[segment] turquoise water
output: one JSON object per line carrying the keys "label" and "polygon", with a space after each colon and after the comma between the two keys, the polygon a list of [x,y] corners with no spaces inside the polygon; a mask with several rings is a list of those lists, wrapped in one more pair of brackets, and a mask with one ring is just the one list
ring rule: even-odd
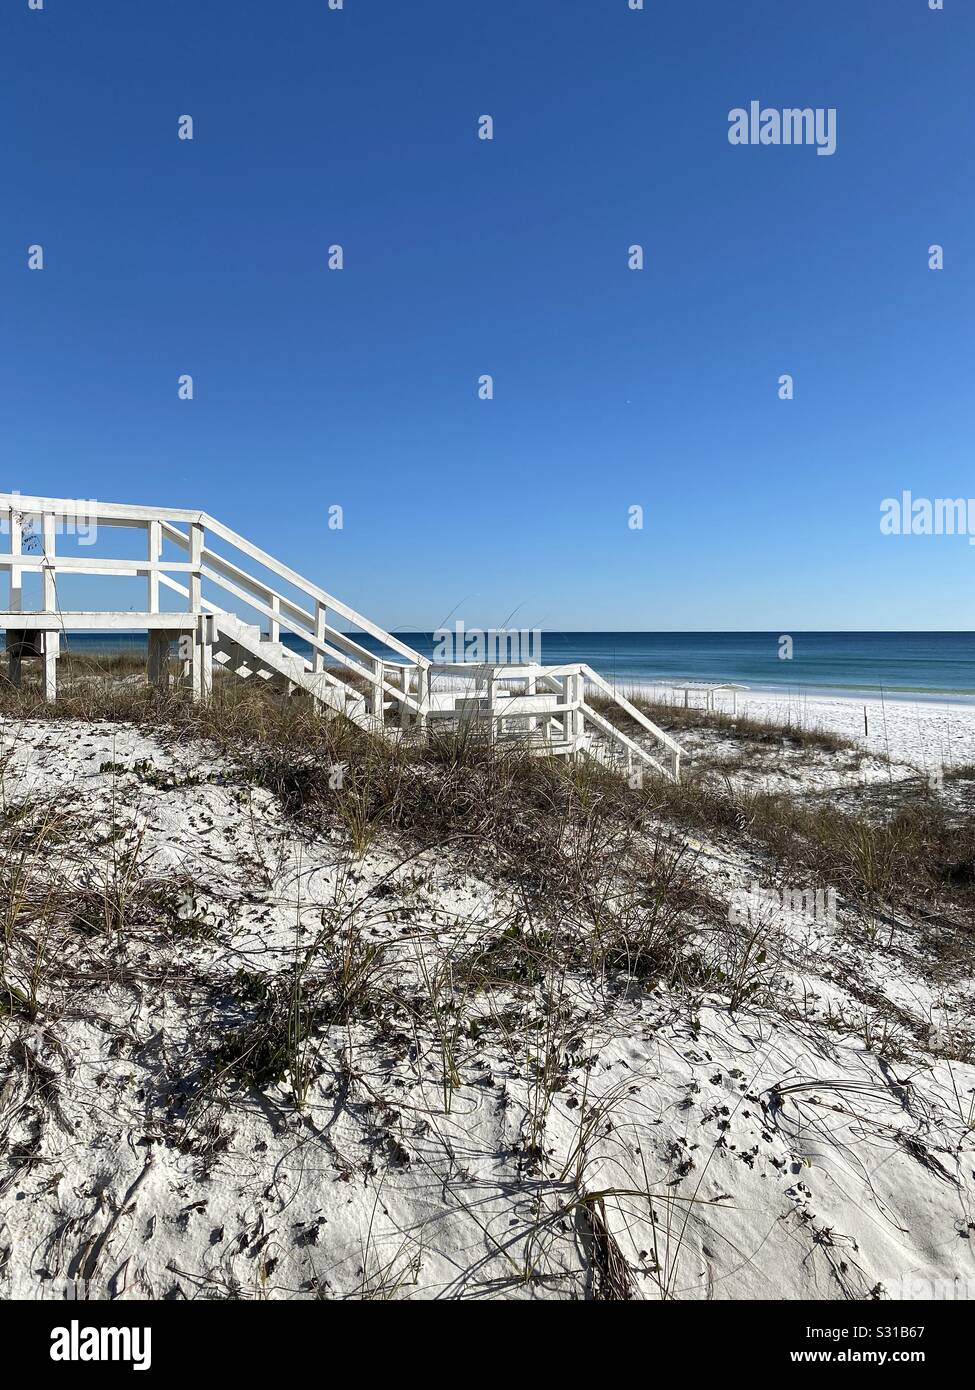
{"label": "turquoise water", "polygon": [[[544,632],[541,637],[541,660],[548,665],[584,661],[611,680],[624,684],[631,682],[734,681],[759,689],[938,698],[975,699],[975,632],[924,633],[832,632],[792,633],[792,660],[779,659],[780,633],[650,633],[608,632]],[[145,649],[146,639],[138,634],[93,634],[73,634],[69,640],[71,650],[107,652],[122,649]],[[401,633],[397,635],[424,655],[433,656],[434,640],[432,633]],[[378,653],[382,646],[369,637],[356,637],[362,645]],[[299,639],[285,639],[298,651],[305,646]]]}

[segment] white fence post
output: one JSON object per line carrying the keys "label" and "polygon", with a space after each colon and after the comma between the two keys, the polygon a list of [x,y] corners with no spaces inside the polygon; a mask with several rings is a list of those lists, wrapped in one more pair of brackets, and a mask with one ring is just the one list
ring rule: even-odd
{"label": "white fence post", "polygon": [[198,621],[196,639],[198,674],[195,674],[194,689],[194,696],[204,702],[208,702],[212,696],[213,680],[213,645],[215,636],[213,616],[201,615]]}
{"label": "white fence post", "polygon": [[190,526],[190,552],[189,559],[193,568],[189,577],[189,600],[188,604],[190,612],[200,612],[202,608],[201,583],[202,551],[204,547],[204,528],[202,524],[193,522]]}
{"label": "white fence post", "polygon": [[417,688],[416,693],[418,708],[416,719],[416,729],[422,733],[427,727],[430,702],[430,689],[431,683],[429,667],[419,665],[416,669],[417,678],[416,683]]}
{"label": "white fence post", "polygon": [[[23,571],[19,566],[12,564],[10,569],[9,582],[9,612],[20,612],[23,608]],[[10,550],[11,556],[22,555],[22,521],[19,513],[10,508]]]}
{"label": "white fence post", "polygon": [[579,718],[574,707],[578,700],[580,695],[579,687],[581,683],[581,676],[574,674],[566,674],[564,681],[565,698],[567,707],[564,719],[564,731],[566,739],[570,746],[568,752],[574,752],[577,735],[579,731]]}
{"label": "white fence post", "polygon": [[[526,725],[529,745],[532,742],[538,727],[538,719],[530,715],[526,721]],[[537,693],[537,678],[529,675],[526,679],[525,692],[527,697],[534,697]]]}
{"label": "white fence post", "polygon": [[58,632],[46,631],[43,635],[43,654],[44,694],[45,702],[54,703],[56,699],[57,677],[57,663],[59,655],[60,636]]}
{"label": "white fence post", "polygon": [[[162,546],[162,532],[161,523],[155,519],[148,523],[147,535],[148,539],[147,550],[148,559],[151,565],[156,564],[161,560]],[[150,569],[148,576],[148,600],[150,613],[159,613],[160,586],[158,570]]]}
{"label": "white fence post", "polygon": [[[315,637],[323,643],[325,639],[325,630],[327,622],[327,607],[319,602],[316,604],[315,621]],[[318,674],[325,668],[325,654],[316,647],[313,652],[313,671]]]}
{"label": "white fence post", "polygon": [[382,729],[384,722],[384,703],[383,680],[384,668],[382,658],[376,658],[374,668],[373,701],[373,715],[379,729]]}
{"label": "white fence post", "polygon": [[43,515],[43,554],[44,558],[43,579],[43,608],[45,612],[55,612],[57,605],[56,576],[55,569],[55,513],[46,511]]}

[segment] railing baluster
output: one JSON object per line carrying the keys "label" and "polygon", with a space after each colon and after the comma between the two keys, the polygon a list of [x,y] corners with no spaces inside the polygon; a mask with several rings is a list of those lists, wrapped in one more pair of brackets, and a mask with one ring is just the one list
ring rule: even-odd
{"label": "railing baluster", "polygon": [[54,612],[57,606],[55,540],[56,531],[55,524],[55,513],[46,511],[43,515],[43,554],[44,558],[43,579],[43,606],[45,612]]}
{"label": "railing baluster", "polygon": [[[157,520],[152,520],[148,523],[147,536],[147,553],[150,564],[154,565],[160,563],[162,550],[162,530],[161,523]],[[159,572],[151,568],[148,575],[148,600],[150,613],[158,613],[160,609],[159,605],[160,595]]]}
{"label": "railing baluster", "polygon": [[194,522],[190,526],[190,551],[189,560],[193,567],[189,579],[189,598],[188,602],[189,610],[193,612],[199,612],[202,606],[201,595],[201,585],[202,553],[204,546],[204,528],[202,524]]}
{"label": "railing baluster", "polygon": [[[316,604],[315,623],[315,638],[324,644],[327,622],[327,607],[319,602]],[[313,670],[317,673],[324,669],[325,661],[325,653],[315,646],[313,650]]]}
{"label": "railing baluster", "polygon": [[[23,608],[23,571],[19,566],[11,564],[9,582],[9,612],[21,612]],[[10,512],[10,550],[11,556],[22,555],[22,522],[20,514],[11,507]]]}
{"label": "railing baluster", "polygon": [[416,718],[416,727],[421,733],[427,728],[430,703],[430,692],[431,676],[429,667],[419,666],[415,667],[417,679],[417,691],[416,696],[418,707],[418,712]]}
{"label": "railing baluster", "polygon": [[381,729],[384,723],[384,693],[383,689],[384,667],[382,658],[378,657],[375,661],[374,669],[373,702],[373,715],[377,722],[377,726]]}

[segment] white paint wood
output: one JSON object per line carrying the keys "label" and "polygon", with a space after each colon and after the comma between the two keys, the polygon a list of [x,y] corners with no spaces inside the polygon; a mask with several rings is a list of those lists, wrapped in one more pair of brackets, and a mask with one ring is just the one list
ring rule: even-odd
{"label": "white paint wood", "polygon": [[147,525],[147,557],[151,566],[148,577],[148,606],[150,612],[159,612],[160,587],[158,569],[154,568],[161,562],[162,546],[162,532],[161,523],[157,520],[151,520]]}
{"label": "white paint wood", "polygon": [[52,612],[56,610],[57,600],[55,561],[55,515],[53,511],[44,512],[42,525],[43,545],[43,568],[42,572],[43,604],[45,611]]}
{"label": "white paint wood", "polygon": [[[530,746],[560,755],[587,752],[606,760],[608,746],[615,745],[628,768],[635,758],[668,772],[652,755],[585,702],[586,685],[591,683],[665,749],[671,777],[679,776],[681,747],[588,666],[579,663],[556,666],[468,663],[437,665],[204,512],[136,507],[0,494],[0,509],[11,512],[11,546],[0,562],[10,575],[9,609],[0,619],[6,630],[44,633],[44,686],[48,698],[54,698],[60,630],[141,630],[150,633],[150,676],[164,682],[168,641],[184,633],[184,674],[196,699],[210,698],[214,662],[244,678],[256,677],[281,684],[289,692],[300,686],[321,702],[367,726],[398,737],[413,727],[422,734],[430,720],[484,718],[489,740],[503,739],[527,728]],[[57,612],[57,572],[146,578],[147,612]],[[105,525],[140,527],[148,536],[145,561],[56,555],[55,543],[57,520],[81,515]],[[206,544],[208,533],[310,599],[306,609]],[[268,620],[268,636],[201,596],[204,578]],[[404,663],[387,662],[329,623],[331,612],[405,659]],[[43,517],[43,556],[24,556],[19,516],[38,513]],[[25,569],[42,573],[44,612],[22,613],[22,574]],[[433,676],[465,676],[476,696],[432,691]],[[364,695],[325,667],[329,660],[369,683],[369,713]],[[304,639],[312,649],[311,661],[291,651],[280,642],[284,629]],[[183,612],[160,612],[161,587],[183,598]],[[183,561],[162,560],[162,544],[168,538],[187,556]],[[10,654],[11,677],[21,664],[19,650]]]}
{"label": "white paint wood", "polygon": [[[9,579],[9,607],[11,611],[18,612],[23,609],[23,592],[22,569],[15,563],[11,563]],[[22,555],[22,525],[20,514],[11,509],[10,514],[10,551],[12,557]]]}

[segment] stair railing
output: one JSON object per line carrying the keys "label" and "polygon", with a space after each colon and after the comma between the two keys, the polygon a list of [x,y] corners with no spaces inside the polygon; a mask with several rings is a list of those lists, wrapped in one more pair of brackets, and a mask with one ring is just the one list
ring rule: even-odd
{"label": "stair railing", "polygon": [[[191,615],[210,613],[238,621],[236,615],[202,597],[205,580],[267,619],[271,642],[279,642],[283,628],[303,640],[312,649],[312,661],[301,658],[310,674],[349,696],[349,683],[326,669],[326,660],[335,663],[370,688],[373,719],[381,726],[387,698],[422,726],[430,710],[431,660],[205,512],[87,502],[0,493],[0,520],[8,522],[9,553],[0,555],[0,568],[9,570],[9,614],[23,612],[23,572],[40,571],[44,607],[26,624],[35,628],[58,629],[57,575],[61,572],[146,578],[148,613],[157,628],[192,626]],[[586,664],[555,667],[499,666],[479,671],[487,683],[487,705],[494,737],[503,729],[504,718],[527,716],[530,727],[550,736],[554,725],[562,730],[562,744],[584,748],[590,726],[622,750],[629,765],[635,758],[678,780],[682,750],[679,744]],[[56,554],[57,522],[77,517],[82,509],[88,524],[143,528],[148,538],[144,561]],[[587,683],[595,687],[665,750],[665,764],[595,710],[584,698]],[[293,600],[208,545],[208,536],[219,540],[305,596],[309,607]],[[370,651],[330,620],[334,615],[406,660],[398,664]],[[24,553],[23,517],[41,517],[41,553]],[[161,587],[179,594],[187,606],[184,616],[161,612]],[[127,613],[84,613],[85,625],[102,621],[119,628],[127,626]],[[525,692],[498,703],[498,687],[511,680],[525,683]],[[454,668],[437,664],[436,670],[477,677],[479,670],[465,663]],[[186,558],[176,561],[163,558],[163,542],[170,540]]]}

